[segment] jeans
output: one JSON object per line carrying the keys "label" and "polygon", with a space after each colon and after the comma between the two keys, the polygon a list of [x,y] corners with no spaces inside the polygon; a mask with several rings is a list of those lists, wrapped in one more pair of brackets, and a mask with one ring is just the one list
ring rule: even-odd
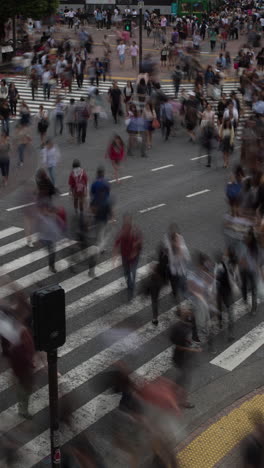
{"label": "jeans", "polygon": [[138,261],[138,257],[137,257],[132,261],[127,260],[123,256],[122,261],[123,268],[125,279],[126,279],[129,296],[132,297],[134,292],[136,276],[136,273]]}
{"label": "jeans", "polygon": [[55,168],[53,165],[52,167],[48,167],[48,173],[51,180],[54,186],[55,186]]}
{"label": "jeans", "polygon": [[60,126],[60,135],[62,134],[63,130],[63,114],[56,114],[55,119],[55,135],[56,137],[58,123]]}
{"label": "jeans", "polygon": [[18,145],[18,158],[20,163],[23,163],[24,161],[24,157],[26,146],[26,144],[24,143],[22,143]]}
{"label": "jeans", "polygon": [[50,95],[51,85],[49,83],[45,83],[44,82],[43,87],[44,100],[47,99],[49,100],[50,99]]}
{"label": "jeans", "polygon": [[42,240],[42,242],[45,248],[47,249],[48,253],[48,264],[50,268],[54,268],[55,264],[55,245],[53,241],[49,240]]}

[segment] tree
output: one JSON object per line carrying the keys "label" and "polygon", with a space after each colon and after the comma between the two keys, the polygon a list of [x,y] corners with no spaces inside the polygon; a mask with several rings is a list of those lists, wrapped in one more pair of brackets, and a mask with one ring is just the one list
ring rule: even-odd
{"label": "tree", "polygon": [[34,19],[41,19],[46,16],[48,16],[56,12],[58,8],[59,4],[59,0],[8,0],[5,2],[2,0],[0,3],[0,23],[3,24],[8,20],[6,19],[16,16],[21,15],[25,18],[30,17]]}

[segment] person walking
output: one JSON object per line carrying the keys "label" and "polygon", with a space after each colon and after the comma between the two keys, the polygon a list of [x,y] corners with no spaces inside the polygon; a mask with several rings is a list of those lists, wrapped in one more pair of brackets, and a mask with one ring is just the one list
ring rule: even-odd
{"label": "person walking", "polygon": [[68,107],[67,105],[65,110],[66,118],[66,124],[68,128],[69,134],[69,141],[73,143],[74,139],[76,131],[76,117],[75,113],[76,109],[75,103],[75,99],[71,98]]}
{"label": "person walking", "polygon": [[119,168],[120,164],[124,158],[125,152],[125,147],[124,143],[122,139],[119,135],[115,135],[110,144],[107,150],[106,155],[105,157],[110,159],[114,171],[114,175],[115,179],[118,183],[120,182],[119,177]]}
{"label": "person walking", "polygon": [[182,79],[182,72],[179,66],[180,65],[177,65],[175,70],[172,75],[173,85],[174,83],[175,94],[175,98],[179,97],[178,96],[180,86]]}
{"label": "person walking", "polygon": [[120,89],[118,86],[117,81],[114,81],[112,86],[109,90],[108,93],[111,106],[111,109],[115,124],[117,124],[117,116],[122,112],[121,103],[121,98],[122,94]]}
{"label": "person walking", "polygon": [[162,124],[162,129],[164,137],[164,140],[167,141],[170,135],[171,129],[173,125],[173,121],[174,121],[172,104],[170,103],[168,99],[166,99],[164,103],[161,104],[160,116]]}
{"label": "person walking", "polygon": [[152,135],[155,128],[153,125],[155,121],[159,126],[159,122],[157,120],[157,116],[154,108],[151,102],[147,102],[145,105],[142,116],[143,116],[145,122],[146,134],[146,138],[147,148],[150,149],[152,148]]}
{"label": "person walking", "polygon": [[61,239],[62,229],[61,220],[53,207],[50,203],[43,203],[39,205],[36,219],[38,228],[38,234],[40,243],[47,249],[48,253],[48,263],[49,269],[52,273],[56,273],[57,271],[55,267],[56,255],[56,242]]}
{"label": "person walking", "polygon": [[23,125],[19,123],[16,129],[15,134],[15,138],[17,146],[18,160],[18,167],[22,167],[24,163],[24,159],[26,150],[29,146],[30,142],[31,143],[32,139],[31,135],[29,131],[29,127],[27,125]]}
{"label": "person walking", "polygon": [[77,57],[75,63],[74,68],[74,72],[76,79],[78,88],[81,89],[83,84],[84,73],[85,63],[84,61],[81,61],[79,57]]}
{"label": "person walking", "polygon": [[17,102],[19,98],[19,93],[16,87],[14,82],[10,83],[10,84],[8,92],[9,104],[11,112],[12,115],[16,115],[17,106]]}
{"label": "person walking", "polygon": [[73,198],[74,209],[77,215],[79,209],[80,214],[83,214],[84,208],[85,200],[87,196],[87,192],[88,178],[85,170],[82,168],[79,160],[75,159],[72,164],[72,170],[70,174],[68,182],[70,189],[71,194]]}
{"label": "person walking", "polygon": [[48,66],[46,66],[44,72],[43,71],[42,76],[43,94],[44,100],[48,100],[50,99],[51,83],[52,74],[51,73]]}
{"label": "person walking", "polygon": [[124,95],[124,101],[126,108],[127,114],[129,109],[129,104],[132,98],[133,98],[134,90],[133,86],[132,85],[131,81],[127,81],[127,85],[125,86],[123,91]]}
{"label": "person walking", "polygon": [[228,118],[229,119],[224,119],[219,131],[220,143],[220,147],[223,153],[223,163],[224,161],[223,167],[226,168],[229,166],[229,157],[231,152],[233,151],[234,139],[235,138],[234,129],[230,119]]}
{"label": "person walking", "polygon": [[110,196],[110,186],[109,182],[105,179],[105,172],[103,167],[99,167],[97,171],[96,178],[94,182],[92,183],[90,191],[90,207],[95,219],[97,244],[99,252],[102,253],[105,251],[105,246],[107,238],[107,224],[109,220],[112,216],[112,204]]}
{"label": "person walking", "polygon": [[5,133],[8,137],[9,135],[9,133],[10,111],[11,113],[10,109],[9,104],[7,99],[5,99],[0,102],[0,120],[2,120],[2,133]]}
{"label": "person walking", "polygon": [[31,90],[32,95],[32,99],[34,102],[35,98],[35,94],[37,93],[38,89],[39,79],[37,71],[35,68],[32,68],[31,72],[30,73],[29,82]]}
{"label": "person walking", "polygon": [[123,69],[125,61],[126,46],[124,42],[125,41],[121,41],[119,45],[117,47],[117,52],[119,59],[121,69]]}
{"label": "person walking", "polygon": [[37,122],[37,129],[40,136],[41,144],[43,146],[45,142],[48,128],[49,127],[49,123],[48,112],[45,110],[43,105],[41,104],[39,107],[39,111],[36,116]]}
{"label": "person walking", "polygon": [[55,187],[55,183],[56,169],[58,163],[61,158],[61,155],[59,149],[50,138],[46,142],[45,146],[42,151],[42,160],[43,166],[47,169],[50,179]]}
{"label": "person walking", "polygon": [[6,186],[8,181],[9,172],[10,160],[10,153],[11,147],[9,138],[6,133],[3,133],[0,137],[0,169],[2,176],[2,182],[4,186]]}
{"label": "person walking", "polygon": [[132,65],[132,69],[136,69],[137,67],[137,63],[138,51],[139,49],[136,43],[136,41],[133,41],[131,46],[130,47],[130,53]]}
{"label": "person walking", "polygon": [[213,52],[215,48],[216,44],[217,36],[217,32],[215,28],[212,28],[209,34],[210,44],[211,52]]}
{"label": "person walking", "polygon": [[136,278],[136,272],[139,259],[142,248],[142,236],[141,231],[133,223],[131,215],[125,215],[123,219],[123,224],[120,232],[117,237],[115,241],[114,248],[114,257],[115,259],[119,251],[121,255],[124,275],[127,283],[128,296],[128,300],[132,300],[134,293]]}
{"label": "person walking", "polygon": [[85,143],[86,137],[87,127],[87,123],[90,116],[90,109],[88,103],[86,102],[85,101],[84,97],[81,97],[79,102],[76,104],[75,109],[75,118],[77,130],[77,135],[78,143]]}
{"label": "person walking", "polygon": [[61,136],[63,132],[64,110],[64,105],[60,97],[58,96],[56,100],[56,102],[54,112],[55,119],[54,132],[55,136],[57,136],[57,130],[58,124],[60,128],[59,132]]}

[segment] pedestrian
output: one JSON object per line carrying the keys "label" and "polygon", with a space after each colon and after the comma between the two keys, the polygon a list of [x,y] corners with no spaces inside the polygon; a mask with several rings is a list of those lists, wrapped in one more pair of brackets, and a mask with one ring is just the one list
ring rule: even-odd
{"label": "pedestrian", "polygon": [[112,217],[112,202],[110,196],[110,186],[109,182],[105,178],[105,173],[103,167],[99,167],[96,176],[96,180],[92,183],[90,191],[90,205],[91,211],[94,216],[96,227],[96,234],[98,251],[102,254],[105,250],[105,246],[107,239],[107,227],[109,219]]}
{"label": "pedestrian", "polygon": [[42,74],[42,78],[43,92],[44,100],[49,100],[50,98],[51,85],[51,81],[52,75],[48,65],[47,67],[46,65],[45,69]]}
{"label": "pedestrian", "polygon": [[43,165],[47,170],[50,178],[54,186],[56,185],[55,183],[56,169],[57,165],[61,158],[61,155],[59,149],[54,143],[51,139],[47,139],[47,140],[44,147],[42,151],[42,161]]}
{"label": "pedestrian", "polygon": [[56,102],[54,112],[55,119],[54,130],[54,135],[57,136],[57,128],[59,124],[59,132],[61,136],[63,132],[64,112],[64,107],[65,107],[62,101],[60,96],[59,95],[56,99]]}
{"label": "pedestrian", "polygon": [[7,99],[4,99],[0,101],[0,118],[2,121],[2,133],[4,133],[8,136],[9,136],[9,132],[10,128],[9,129],[10,113],[11,113],[8,101]]}
{"label": "pedestrian", "polygon": [[208,157],[207,158],[207,167],[211,167],[211,160],[212,144],[212,140],[214,136],[215,118],[215,114],[210,104],[208,103],[207,103],[206,107],[201,116],[200,129],[201,127],[201,139],[203,147],[206,149]]}
{"label": "pedestrian", "polygon": [[77,139],[79,144],[81,143],[85,143],[86,139],[87,127],[88,120],[90,116],[90,109],[88,104],[85,100],[84,97],[81,97],[79,102],[76,104],[75,109],[75,118],[77,130]]}
{"label": "pedestrian", "polygon": [[179,65],[177,65],[175,70],[172,75],[173,85],[174,83],[175,94],[175,98],[179,97],[178,96],[180,86],[182,79],[182,72]]}
{"label": "pedestrian", "polygon": [[172,105],[168,99],[166,99],[161,105],[160,114],[162,130],[164,137],[164,141],[167,141],[170,135],[174,120],[173,111]]}
{"label": "pedestrian", "polygon": [[74,140],[76,129],[76,124],[75,111],[76,113],[75,99],[71,98],[68,106],[66,106],[65,112],[66,124],[68,128],[69,134],[69,141],[73,142]]}
{"label": "pedestrian", "polygon": [[129,106],[130,101],[133,99],[134,89],[131,81],[127,81],[126,87],[125,85],[123,92],[124,94],[124,102],[126,107],[126,111],[128,112]]}
{"label": "pedestrian", "polygon": [[151,102],[147,102],[145,105],[142,115],[145,121],[146,134],[146,138],[147,148],[150,149],[152,148],[152,136],[153,132],[155,129],[155,125],[158,125],[159,128],[159,123],[157,120],[157,116],[153,105]]}
{"label": "pedestrian", "polygon": [[52,205],[52,199],[57,193],[57,191],[49,176],[44,168],[39,168],[36,173],[35,179],[37,188],[37,204],[40,205],[47,204]]}
{"label": "pedestrian", "polygon": [[68,183],[70,188],[70,192],[73,198],[74,209],[77,215],[79,209],[80,214],[82,214],[84,210],[85,201],[87,196],[87,192],[88,178],[85,170],[82,168],[79,160],[75,159],[72,164],[72,170],[69,177]]}
{"label": "pedestrian", "polygon": [[131,46],[130,47],[130,52],[132,65],[132,69],[136,69],[137,67],[137,63],[138,51],[139,49],[136,43],[136,41],[133,41]]}
{"label": "pedestrian", "polygon": [[49,123],[48,112],[45,110],[43,105],[41,104],[39,107],[39,111],[36,115],[37,123],[37,129],[40,136],[41,144],[43,146],[45,142],[48,128],[49,127]]}
{"label": "pedestrian", "polygon": [[17,143],[18,163],[18,167],[22,167],[24,163],[24,159],[26,151],[30,144],[32,140],[32,138],[30,134],[29,129],[27,125],[23,125],[19,123],[16,129],[15,135],[16,145]]}
{"label": "pedestrian", "polygon": [[117,47],[117,52],[119,59],[121,69],[123,68],[125,61],[126,46],[124,42],[124,41],[121,40],[119,45]]}
{"label": "pedestrian", "polygon": [[107,150],[105,158],[109,157],[110,161],[111,161],[114,172],[114,176],[115,180],[119,183],[120,182],[119,177],[119,171],[120,163],[123,161],[125,153],[125,147],[124,143],[122,139],[119,135],[115,135],[110,144]]}
{"label": "pedestrian", "polygon": [[246,236],[243,244],[241,248],[239,259],[239,266],[241,282],[241,286],[242,296],[245,304],[247,304],[247,299],[249,290],[251,293],[251,303],[250,314],[255,317],[257,309],[257,286],[259,275],[259,270],[260,254],[258,244],[252,227],[248,232]]}
{"label": "pedestrian", "polygon": [[133,298],[135,286],[136,278],[136,272],[140,254],[142,249],[142,235],[138,227],[133,224],[132,217],[129,215],[124,215],[123,221],[122,228],[115,241],[114,248],[114,258],[116,257],[118,252],[120,251],[125,279],[126,279],[128,292],[128,300],[131,300]]}
{"label": "pedestrian", "polygon": [[29,80],[30,89],[31,87],[32,98],[33,102],[35,99],[35,94],[37,93],[38,89],[39,78],[38,75],[37,70],[34,68],[33,67],[30,73]]}
{"label": "pedestrian", "polygon": [[216,28],[212,28],[209,34],[210,44],[211,52],[213,52],[215,48],[216,44],[217,37],[217,33],[215,29]]}
{"label": "pedestrian", "polygon": [[222,125],[220,127],[219,133],[220,143],[220,147],[223,153],[223,167],[226,168],[229,166],[229,157],[231,152],[233,151],[235,133],[234,135],[234,129],[230,119],[228,118],[224,118]]}
{"label": "pedestrian", "polygon": [[232,307],[233,301],[233,295],[231,278],[231,274],[229,270],[228,258],[220,253],[218,253],[216,259],[215,270],[214,270],[216,286],[216,296],[217,308],[219,316],[219,326],[221,330],[223,327],[223,308],[224,306],[228,316],[228,341],[234,341],[234,320]]}
{"label": "pedestrian", "polygon": [[9,138],[7,134],[5,133],[4,133],[0,135],[0,168],[2,176],[2,183],[5,187],[7,185],[9,173],[10,159],[10,153],[11,147]]}
{"label": "pedestrian", "polygon": [[120,89],[118,86],[117,81],[113,81],[113,86],[109,89],[108,94],[111,106],[111,109],[115,124],[117,124],[117,117],[122,111],[121,102],[121,98],[122,94]]}
{"label": "pedestrian", "polygon": [[33,379],[34,363],[33,363],[35,352],[32,335],[29,329],[20,318],[18,313],[13,321],[13,325],[18,336],[16,340],[10,343],[8,354],[9,363],[17,382],[18,415],[26,419],[33,419],[28,409],[29,405],[29,401],[33,386]]}
{"label": "pedestrian", "polygon": [[28,105],[25,100],[22,100],[20,106],[19,111],[20,117],[20,121],[21,125],[26,126],[27,126],[30,124],[31,120],[31,114],[30,109]]}
{"label": "pedestrian", "polygon": [[40,243],[47,249],[48,255],[48,263],[49,269],[52,273],[56,273],[57,271],[55,267],[56,255],[56,243],[61,237],[62,231],[62,227],[61,220],[57,214],[56,211],[50,203],[43,203],[39,205],[36,220],[38,228],[38,234]]}
{"label": "pedestrian", "polygon": [[[192,338],[192,315],[190,309],[187,307],[181,307],[178,311],[179,320],[173,326],[170,331],[170,340],[175,347],[173,353],[173,363],[177,370],[176,383],[186,390],[190,382],[191,369],[193,365],[193,361],[194,353],[201,352],[201,348],[192,346],[193,345]],[[187,400],[182,404],[186,408],[190,409],[194,408],[194,404]]]}
{"label": "pedestrian", "polygon": [[2,79],[0,83],[0,103],[3,99],[4,100],[8,98],[8,87],[5,79]]}
{"label": "pedestrian", "polygon": [[81,61],[80,57],[77,57],[74,66],[74,75],[75,73],[78,88],[81,89],[83,84],[84,73],[85,63],[84,61]]}
{"label": "pedestrian", "polygon": [[17,102],[19,98],[19,93],[16,87],[14,82],[10,83],[10,84],[8,92],[9,104],[11,112],[12,115],[16,115],[17,106]]}

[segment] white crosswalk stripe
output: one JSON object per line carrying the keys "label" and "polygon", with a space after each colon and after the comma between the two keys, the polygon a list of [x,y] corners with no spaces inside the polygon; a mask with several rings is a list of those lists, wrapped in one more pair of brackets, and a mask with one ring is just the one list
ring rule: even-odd
{"label": "white crosswalk stripe", "polygon": [[[72,241],[63,239],[56,247],[62,258],[55,263],[59,273],[53,276],[54,283],[59,283],[66,291],[66,314],[68,323],[66,344],[59,351],[59,371],[63,374],[59,379],[60,397],[71,394],[78,397],[85,387],[85,399],[73,413],[74,424],[70,432],[65,428],[62,433],[62,444],[66,442],[100,420],[118,405],[119,397],[99,390],[90,394],[89,389],[90,382],[97,382],[99,374],[109,369],[112,364],[120,359],[130,357],[135,364],[132,372],[151,380],[167,372],[171,366],[172,349],[166,333],[171,325],[177,320],[175,313],[176,307],[171,296],[169,286],[160,293],[165,306],[161,309],[158,327],[154,327],[151,322],[150,300],[137,295],[131,303],[123,303],[122,295],[126,286],[123,278],[120,258],[114,265],[111,258],[101,262],[96,267],[96,274],[99,279],[94,281],[87,275],[87,267],[83,261],[79,266],[82,271],[75,274],[69,269],[69,262],[77,263],[73,255],[68,255],[68,247],[72,246]],[[0,230],[0,254],[4,272],[9,272],[10,283],[1,288],[0,297],[5,298],[12,293],[12,274],[17,279],[18,289],[32,290],[50,283],[51,274],[47,266],[43,268],[43,260],[47,259],[48,252],[41,248],[30,252],[24,236],[12,241],[13,235],[23,236],[23,228],[12,227]],[[7,365],[0,372],[0,396],[5,395],[4,399],[0,399],[0,431],[10,431],[11,435],[24,427],[24,420],[18,415],[15,392],[11,372]],[[16,468],[29,468],[50,454],[50,442],[47,418],[43,417],[43,421],[34,432],[34,437],[30,440],[30,434],[24,439],[19,449],[20,460]],[[30,411],[34,417],[48,412],[48,394],[47,375],[43,369],[35,368],[36,385],[30,400]],[[151,264],[139,266],[137,273],[137,283],[145,278],[150,270]],[[240,300],[235,303],[234,312],[236,320],[245,314],[246,310]],[[84,253],[89,256],[96,252],[96,247],[89,247]],[[29,266],[32,273],[24,274],[23,267]],[[243,355],[240,360],[237,358],[233,368],[243,362]],[[143,349],[152,351],[150,358]],[[10,253],[16,260],[8,261]],[[122,302],[115,306],[119,299],[119,294]]]}
{"label": "white crosswalk stripe", "polygon": [[[82,89],[79,89],[75,81],[73,82],[72,91],[70,94],[68,91],[64,98],[64,93],[65,92],[58,87],[53,90],[51,94],[51,99],[48,101],[44,99],[41,87],[39,89],[34,101],[32,100],[31,89],[28,85],[28,81],[26,77],[17,75],[19,76],[7,78],[8,82],[14,81],[19,92],[20,97],[26,101],[29,106],[32,113],[34,114],[38,112],[39,106],[40,104],[44,104],[46,110],[51,111],[55,108],[55,98],[58,93],[63,97],[66,103],[71,98],[78,100],[83,96],[87,96],[90,84],[88,80],[84,79],[83,85]],[[239,97],[242,97],[238,90],[239,84],[237,81],[224,82],[223,91],[229,96],[232,91],[236,91]],[[240,118],[240,119],[237,131],[237,139],[241,139],[241,134],[243,130],[243,126],[245,121],[252,113],[251,109],[246,108]],[[172,82],[170,83],[161,83],[162,90],[169,96],[174,97],[174,87]],[[102,81],[99,82],[99,89],[101,93],[107,93],[113,82],[109,80],[104,82]],[[181,83],[179,93],[181,92],[181,89],[185,89],[186,91],[193,90],[193,83]],[[122,90],[126,86],[126,81],[118,80],[118,84]],[[215,108],[216,102],[209,99],[209,101]]]}

